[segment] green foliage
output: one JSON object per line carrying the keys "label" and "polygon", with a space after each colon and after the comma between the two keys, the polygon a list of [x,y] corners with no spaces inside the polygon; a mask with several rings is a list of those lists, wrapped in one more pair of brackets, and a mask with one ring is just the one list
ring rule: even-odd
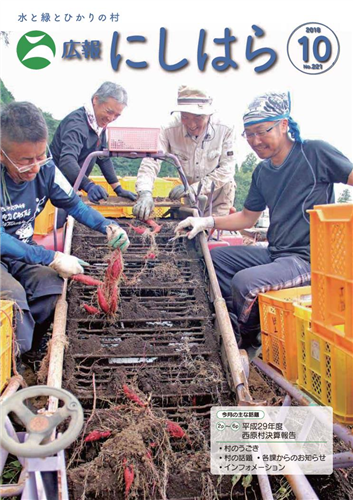
{"label": "green foliage", "polygon": [[18,460],[15,460],[9,461],[9,459],[5,466],[2,475],[2,479],[1,483],[4,484],[12,484],[16,482],[18,480],[22,467]]}
{"label": "green foliage", "polygon": [[247,196],[250,186],[253,172],[258,163],[257,157],[251,152],[246,158],[242,164],[240,168],[237,165],[236,168],[235,180],[237,187],[234,206],[236,207],[237,211],[241,211],[244,205],[245,200]]}
{"label": "green foliage", "polygon": [[351,194],[349,188],[345,188],[340,195],[337,201],[337,203],[352,203],[352,199]]}
{"label": "green foliage", "polygon": [[13,101],[14,99],[13,95],[11,93],[6,87],[1,78],[0,80],[0,104],[7,104]]}
{"label": "green foliage", "polygon": [[[120,157],[118,158],[112,158],[112,162],[116,173],[119,177],[132,176],[137,176],[138,170],[142,159],[133,159]],[[175,166],[167,162],[163,162],[158,177],[178,177],[178,172]],[[99,166],[95,165],[90,175],[102,175]]]}
{"label": "green foliage", "polygon": [[54,135],[55,132],[60,122],[60,120],[55,119],[51,114],[47,112],[43,112],[43,115],[45,119],[48,129],[48,144],[50,144]]}
{"label": "green foliage", "polygon": [[252,173],[257,165],[258,164],[258,160],[255,154],[253,153],[249,153],[244,161],[241,166],[241,170],[242,169],[244,173]]}
{"label": "green foliage", "polygon": [[[61,121],[56,119],[48,112],[43,112],[44,117],[48,128],[48,143],[50,144],[56,129]],[[0,105],[10,103],[14,101],[15,99],[11,92],[7,88],[2,80],[0,78]]]}

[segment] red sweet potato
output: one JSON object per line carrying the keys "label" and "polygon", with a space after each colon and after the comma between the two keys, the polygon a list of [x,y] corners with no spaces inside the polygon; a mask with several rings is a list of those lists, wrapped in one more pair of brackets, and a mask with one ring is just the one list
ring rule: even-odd
{"label": "red sweet potato", "polygon": [[146,254],[144,257],[144,259],[154,259],[156,258],[156,254],[151,252],[151,253]]}
{"label": "red sweet potato", "polygon": [[162,228],[162,226],[157,224],[153,219],[149,219],[145,222],[153,229],[152,234],[156,234],[160,232]]}
{"label": "red sweet potato", "polygon": [[125,457],[123,460],[124,473],[125,487],[125,499],[127,499],[128,498],[131,487],[134,480],[134,473],[133,464],[129,465],[128,466],[127,461]]}
{"label": "red sweet potato", "polygon": [[106,431],[103,431],[95,430],[88,434],[84,440],[86,442],[91,442],[96,441],[100,439],[108,437],[111,435],[111,431],[110,430]]}
{"label": "red sweet potato", "polygon": [[185,437],[185,431],[177,424],[176,423],[169,420],[167,420],[167,428],[168,432],[172,437],[179,438]]}
{"label": "red sweet potato", "polygon": [[128,223],[127,223],[130,228],[136,232],[136,233],[141,235],[145,233],[146,229],[147,228],[133,226],[132,224]]}
{"label": "red sweet potato", "polygon": [[122,257],[118,258],[109,266],[108,271],[109,269],[109,274],[111,279],[116,280],[121,277],[120,276],[122,271],[122,262],[121,258]]}
{"label": "red sweet potato", "polygon": [[98,287],[97,294],[99,306],[100,306],[103,312],[108,313],[110,309],[106,299],[102,288],[100,287]]}
{"label": "red sweet potato", "polygon": [[93,286],[101,286],[103,283],[100,281],[90,276],[82,274],[77,274],[72,276],[71,275],[71,279],[78,282],[88,285]]}
{"label": "red sweet potato", "polygon": [[142,407],[144,407],[147,405],[128,387],[125,383],[123,386],[123,391],[126,397],[137,404],[138,405]]}
{"label": "red sweet potato", "polygon": [[118,287],[115,285],[114,284],[111,288],[110,300],[109,309],[110,314],[115,314],[117,310],[118,302]]}
{"label": "red sweet potato", "polygon": [[88,312],[90,314],[100,314],[100,312],[98,308],[89,305],[84,303],[83,306],[87,313]]}

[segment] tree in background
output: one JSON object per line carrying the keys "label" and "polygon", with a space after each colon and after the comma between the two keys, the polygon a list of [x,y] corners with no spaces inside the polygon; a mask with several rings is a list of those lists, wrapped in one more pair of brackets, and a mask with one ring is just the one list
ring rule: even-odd
{"label": "tree in background", "polygon": [[5,46],[8,46],[10,42],[9,41],[9,32],[4,31],[0,31],[0,40],[3,40],[5,44]]}
{"label": "tree in background", "polygon": [[[237,184],[237,188],[234,206],[239,210],[242,209],[248,192],[250,187],[252,173],[259,162],[257,158],[253,153],[249,153],[240,168],[236,166],[235,180]],[[119,177],[130,176],[136,176],[142,159],[133,159],[120,157],[118,158],[111,158],[116,172]],[[56,129],[61,121],[54,118],[51,113],[43,112],[48,128],[49,133],[48,142],[50,144]],[[175,166],[169,162],[163,161],[159,175],[159,177],[179,177],[178,172]],[[7,88],[0,78],[0,105],[7,104],[15,100],[14,96]],[[92,171],[92,175],[102,175],[99,168],[96,164]],[[6,44],[6,38],[3,34],[4,40]]]}
{"label": "tree in background", "polygon": [[[55,131],[61,121],[56,119],[48,112],[43,112],[44,117],[47,124],[48,130],[48,142],[50,144]],[[15,99],[11,92],[7,88],[2,80],[0,78],[0,105],[6,104],[10,103],[15,100]]]}
{"label": "tree in background", "polygon": [[11,93],[6,87],[1,79],[0,80],[0,104],[6,104],[10,103],[15,100],[14,99],[13,95]]}
{"label": "tree in background", "polygon": [[259,161],[254,153],[249,153],[243,162],[240,168],[236,165],[235,181],[237,185],[235,200],[234,206],[236,207],[237,211],[241,211],[244,205],[245,200],[249,191],[253,172]]}
{"label": "tree in background", "polygon": [[352,198],[351,195],[349,188],[345,188],[340,195],[337,201],[337,203],[350,203],[352,202]]}

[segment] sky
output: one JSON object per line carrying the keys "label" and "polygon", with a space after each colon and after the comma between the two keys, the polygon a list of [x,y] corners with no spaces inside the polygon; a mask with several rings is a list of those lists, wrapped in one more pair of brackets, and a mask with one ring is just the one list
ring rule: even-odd
{"label": "sky", "polygon": [[[10,32],[10,46],[0,42],[0,68],[1,78],[17,100],[29,100],[59,120],[89,100],[94,91],[106,80],[114,81],[126,87],[129,98],[128,106],[114,126],[158,127],[167,121],[175,104],[179,85],[192,84],[204,89],[213,97],[215,106],[222,117],[235,127],[237,159],[240,164],[251,150],[242,136],[242,117],[248,103],[257,95],[270,90],[291,91],[292,117],[300,124],[302,138],[327,140],[353,161],[353,80],[352,76],[353,42],[350,9],[351,0],[317,1],[298,0],[294,3],[287,0],[168,0],[127,0],[94,2],[90,1],[60,2],[14,0],[1,3],[0,22],[1,30]],[[27,69],[16,56],[17,43],[23,35],[31,30],[40,30],[49,34],[55,42],[56,54],[49,66],[39,70]],[[320,63],[312,54],[316,38],[324,35],[329,41],[332,51],[331,58],[322,66],[327,69],[333,60],[337,59],[331,69],[319,74],[303,73],[303,43],[297,42],[303,35],[307,37],[310,59],[309,63]],[[79,43],[74,46],[81,50],[80,42],[100,40],[101,60],[70,59],[62,58],[64,43],[71,40]],[[224,55],[224,45],[216,44],[213,40],[223,38],[227,27],[236,40],[232,45],[231,54],[238,67],[221,72],[213,69],[212,60]],[[248,36],[253,36],[253,50],[264,48],[272,49],[276,55],[276,63],[266,71],[255,73],[254,68],[265,63],[269,56],[265,54],[250,62],[245,56]],[[167,29],[166,62],[171,65],[186,57],[190,63],[184,69],[173,71],[163,70],[159,63],[159,40],[161,27]],[[118,50],[122,57],[118,71],[113,71],[110,59],[113,31],[119,32]],[[204,72],[199,70],[197,60],[200,29],[206,30],[204,51],[209,55]],[[126,59],[148,62],[147,69],[134,69],[127,66]],[[135,35],[145,36],[145,43],[128,42],[126,38]],[[264,36],[255,37],[253,25],[262,28]],[[320,33],[306,33],[306,27],[321,27]],[[325,44],[321,42],[317,54],[324,60]],[[50,14],[50,21],[41,21],[42,14]],[[118,13],[118,21],[111,22],[109,16]],[[28,21],[18,22],[23,13]],[[73,17],[65,22],[65,14]],[[106,14],[106,21],[98,20]],[[85,18],[77,22],[79,15]]]}

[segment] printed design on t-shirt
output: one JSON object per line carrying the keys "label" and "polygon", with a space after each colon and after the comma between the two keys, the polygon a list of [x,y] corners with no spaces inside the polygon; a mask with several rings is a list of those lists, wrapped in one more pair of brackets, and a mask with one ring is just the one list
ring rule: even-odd
{"label": "printed design on t-shirt", "polygon": [[26,243],[30,241],[33,235],[34,231],[34,221],[37,216],[41,211],[41,207],[46,203],[47,197],[45,196],[40,199],[36,197],[36,207],[32,216],[27,220],[22,221],[21,226],[17,229],[15,233],[18,237],[18,239]]}

